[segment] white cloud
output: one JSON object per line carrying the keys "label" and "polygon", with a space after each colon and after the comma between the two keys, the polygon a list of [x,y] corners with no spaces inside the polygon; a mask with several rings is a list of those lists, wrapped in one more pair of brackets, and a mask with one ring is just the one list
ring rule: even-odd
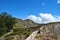
{"label": "white cloud", "polygon": [[46,14],[40,13],[40,17],[41,17],[43,23],[51,22],[55,22],[56,20],[56,18],[52,15],[49,13],[44,13]]}
{"label": "white cloud", "polygon": [[37,23],[40,23],[41,22],[41,18],[34,15],[31,15],[26,18],[29,19]]}
{"label": "white cloud", "polygon": [[56,17],[58,16],[53,16],[52,14],[48,13],[39,13],[39,17],[35,16],[36,15],[31,15],[26,18],[29,19],[37,23],[44,23],[55,22],[60,21],[60,16]]}
{"label": "white cloud", "polygon": [[60,3],[60,0],[57,0],[57,3]]}

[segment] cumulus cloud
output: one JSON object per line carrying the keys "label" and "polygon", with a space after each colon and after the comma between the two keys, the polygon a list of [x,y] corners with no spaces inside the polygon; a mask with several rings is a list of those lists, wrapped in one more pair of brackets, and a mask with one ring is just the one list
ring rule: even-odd
{"label": "cumulus cloud", "polygon": [[39,14],[41,18],[43,23],[54,22],[56,21],[56,18],[52,15],[49,13],[44,13],[46,14],[41,13]]}
{"label": "cumulus cloud", "polygon": [[39,16],[31,15],[26,18],[29,19],[37,23],[41,23],[39,24],[44,23],[55,22],[60,21],[60,16],[53,16],[52,14],[48,13],[39,13]]}
{"label": "cumulus cloud", "polygon": [[60,0],[57,0],[57,3],[60,3]]}
{"label": "cumulus cloud", "polygon": [[31,15],[26,18],[29,19],[37,23],[40,23],[41,22],[41,18],[34,15]]}

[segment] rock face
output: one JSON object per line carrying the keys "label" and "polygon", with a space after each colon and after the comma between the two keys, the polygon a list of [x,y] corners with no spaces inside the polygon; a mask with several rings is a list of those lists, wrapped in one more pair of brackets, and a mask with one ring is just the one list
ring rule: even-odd
{"label": "rock face", "polygon": [[60,40],[60,22],[55,22],[57,23],[50,23],[46,24],[40,28],[40,34],[38,38],[38,40]]}
{"label": "rock face", "polygon": [[4,37],[0,37],[0,40],[5,40],[5,38]]}

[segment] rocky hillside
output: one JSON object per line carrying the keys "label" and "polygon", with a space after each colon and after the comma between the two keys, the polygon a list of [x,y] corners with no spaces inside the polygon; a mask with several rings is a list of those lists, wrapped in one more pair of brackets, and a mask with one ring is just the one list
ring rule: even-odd
{"label": "rocky hillside", "polygon": [[33,21],[28,19],[24,20],[20,19],[16,19],[16,23],[14,27],[24,27],[22,28],[29,27],[33,27],[38,26],[38,24],[34,22]]}
{"label": "rocky hillside", "polygon": [[60,22],[52,22],[54,23],[50,23],[43,25],[40,29],[40,33],[38,34],[37,35],[35,39],[40,40],[60,40]]}

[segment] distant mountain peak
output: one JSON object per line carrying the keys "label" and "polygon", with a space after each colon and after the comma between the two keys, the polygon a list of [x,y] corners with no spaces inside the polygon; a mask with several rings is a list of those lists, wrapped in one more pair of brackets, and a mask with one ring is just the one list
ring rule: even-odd
{"label": "distant mountain peak", "polygon": [[38,25],[38,24],[29,19],[24,20],[20,19],[17,18],[16,21],[17,23],[14,25],[17,27],[26,27],[24,26],[29,27],[34,27]]}

